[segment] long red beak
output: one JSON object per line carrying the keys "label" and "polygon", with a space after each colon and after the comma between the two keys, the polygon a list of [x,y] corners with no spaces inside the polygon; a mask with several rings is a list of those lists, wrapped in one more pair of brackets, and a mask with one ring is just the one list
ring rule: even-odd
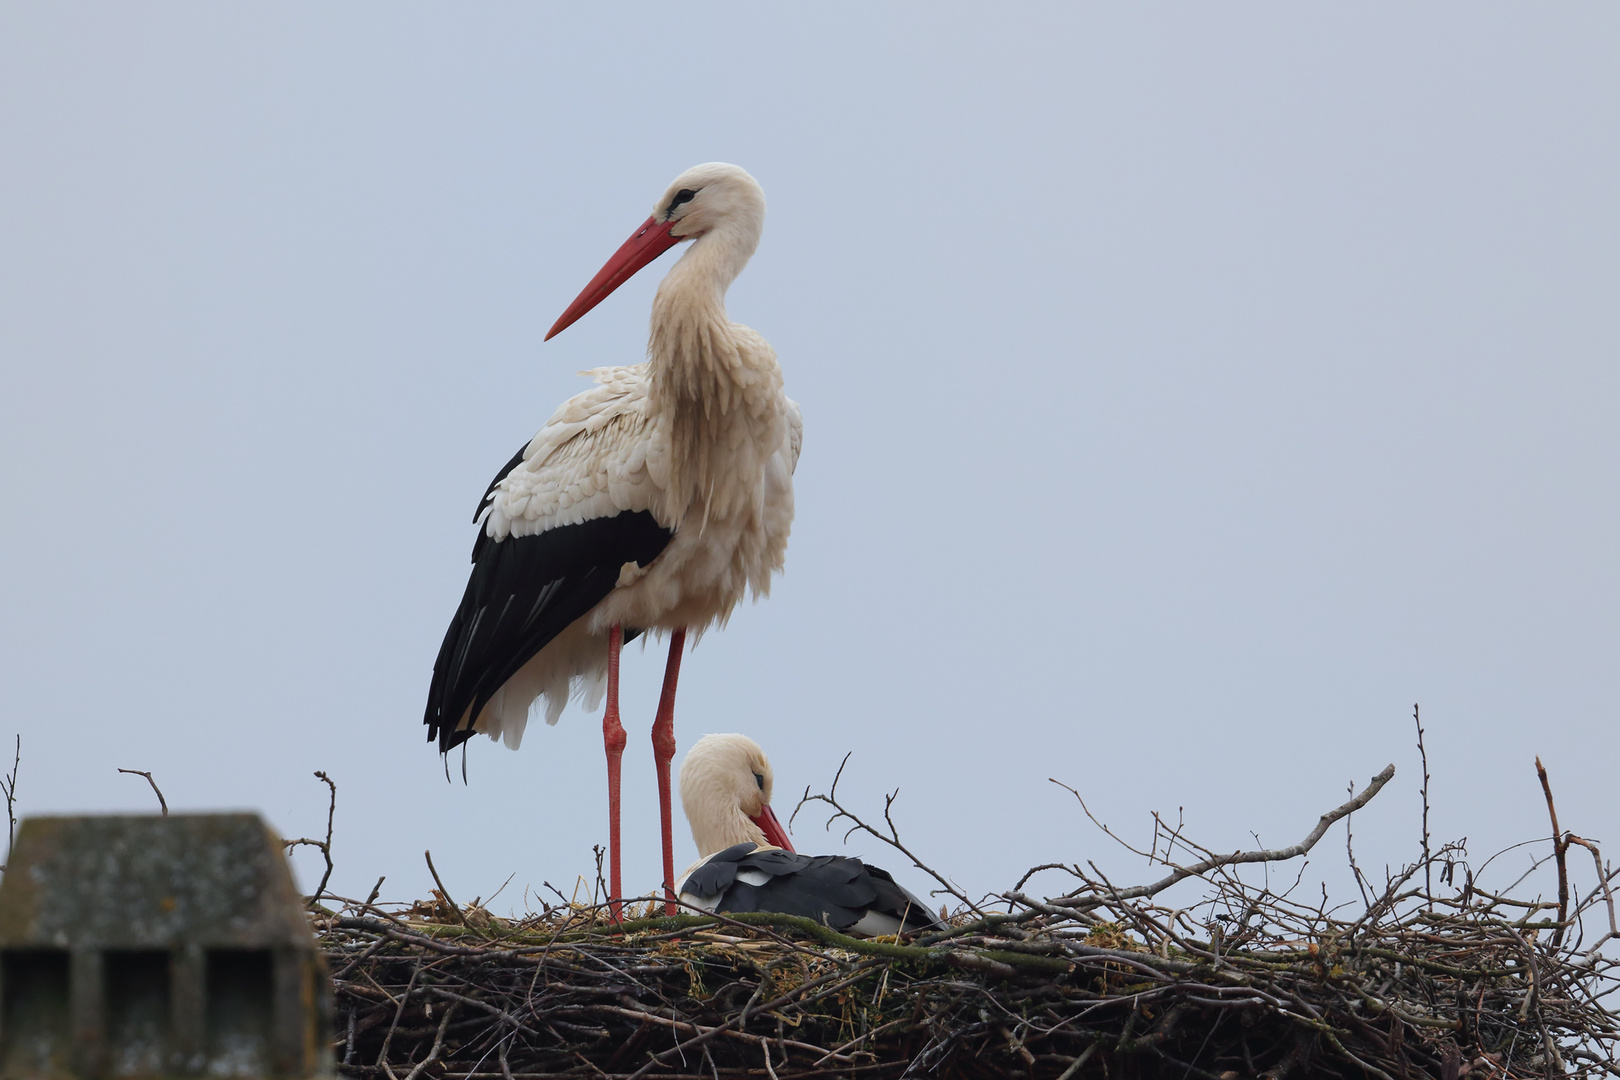
{"label": "long red beak", "polygon": [[683,239],[669,235],[674,222],[659,222],[655,216],[649,218],[612,256],[550,329],[545,338],[549,340],[584,315],[640,270]]}
{"label": "long red beak", "polygon": [[794,852],[794,848],[785,831],[774,814],[770,806],[766,804],[759,815],[751,819],[761,828],[768,842],[789,852]]}

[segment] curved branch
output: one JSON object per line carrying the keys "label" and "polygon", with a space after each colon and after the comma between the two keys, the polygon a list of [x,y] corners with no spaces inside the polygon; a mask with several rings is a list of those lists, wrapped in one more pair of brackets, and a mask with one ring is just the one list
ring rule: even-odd
{"label": "curved branch", "polygon": [[[1362,792],[1337,808],[1322,815],[1314,828],[1301,842],[1286,848],[1254,850],[1213,857],[1187,867],[1178,867],[1170,874],[1154,884],[1111,891],[1109,899],[1123,900],[1154,895],[1187,878],[1201,875],[1213,869],[1242,864],[1280,862],[1303,855],[1311,849],[1334,823],[1366,805],[1395,775],[1395,766],[1391,764],[1373,778]],[[1081,798],[1076,790],[1054,779],[1052,782]],[[1093,906],[1104,898],[1086,897],[1085,901]]]}
{"label": "curved branch", "polygon": [[162,816],[167,816],[168,812],[166,801],[163,794],[156,783],[151,772],[131,769],[117,768],[118,773],[141,776],[146,779],[159,800]]}

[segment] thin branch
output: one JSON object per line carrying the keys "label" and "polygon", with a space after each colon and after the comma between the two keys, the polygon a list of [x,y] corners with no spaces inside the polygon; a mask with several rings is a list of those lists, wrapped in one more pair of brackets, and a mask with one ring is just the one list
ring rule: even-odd
{"label": "thin branch", "polygon": [[[1204,874],[1212,870],[1241,864],[1279,862],[1297,857],[1309,851],[1332,824],[1366,805],[1395,776],[1395,766],[1391,764],[1373,778],[1361,793],[1334,810],[1322,815],[1313,830],[1299,843],[1287,848],[1235,852],[1229,855],[1213,857],[1187,867],[1178,867],[1174,872],[1152,885],[1134,887],[1118,891],[1113,894],[1116,899],[1123,900],[1154,895],[1187,878]],[[1080,798],[1078,791],[1054,779],[1054,783]]]}
{"label": "thin branch", "polygon": [[1554,854],[1558,876],[1558,925],[1553,934],[1552,945],[1556,949],[1562,942],[1567,914],[1569,893],[1566,860],[1568,841],[1561,836],[1548,775],[1538,756],[1535,760],[1536,769],[1545,797],[1551,821]]}
{"label": "thin branch", "polygon": [[162,816],[167,816],[168,812],[166,801],[151,772],[131,769],[118,768],[117,772],[125,774],[141,776],[147,780],[159,801]]}
{"label": "thin branch", "polygon": [[1021,890],[1025,883],[1036,874],[1046,870],[1057,869],[1073,873],[1067,864],[1059,863],[1045,863],[1033,867],[1026,871],[1014,886],[1011,891],[1015,892]]}
{"label": "thin branch", "polygon": [[439,894],[453,915],[457,923],[466,926],[466,921],[460,909],[452,899],[436,870],[432,860],[430,851],[424,851],[426,862],[435,883],[438,887]]}
{"label": "thin branch", "polygon": [[[482,906],[485,911],[489,910],[490,906],[515,876],[515,870],[490,897],[482,902]],[[479,902],[476,897],[473,905],[477,906]]]}
{"label": "thin branch", "polygon": [[[6,801],[8,817],[8,860],[10,850],[14,845],[17,820],[15,813],[15,806],[17,777],[20,766],[20,732],[16,737],[14,763],[11,772],[0,778],[0,790],[3,790]],[[0,864],[0,872],[4,872],[5,867]]]}
{"label": "thin branch", "polygon": [[[1347,814],[1345,818],[1346,826],[1346,842],[1347,858],[1365,907],[1370,908],[1373,904],[1367,889],[1367,883],[1365,878],[1356,862],[1353,850],[1352,824],[1353,814]],[[1348,786],[1348,793],[1354,796],[1354,784],[1352,780]]]}
{"label": "thin branch", "polygon": [[932,877],[942,888],[936,892],[946,892],[978,915],[986,915],[983,910],[952,882],[923,862],[901,841],[891,813],[893,804],[898,796],[898,790],[885,796],[884,819],[888,829],[887,836],[845,808],[837,800],[836,787],[851,756],[851,752],[846,754],[837,771],[828,793],[811,795],[808,786],[789,819],[790,828],[799,811],[808,803],[819,802],[831,806],[835,812],[823,826],[829,831],[833,823],[841,819],[849,820],[853,824],[844,837],[846,844],[849,836],[856,832],[864,832],[898,851],[911,861],[913,866]]}
{"label": "thin branch", "polygon": [[[430,1065],[437,1061],[443,1049],[446,1031],[460,1004],[459,1002],[452,1002],[444,1011],[429,1055],[416,1065],[407,1076],[406,1080],[417,1080]],[[391,1076],[393,1070],[389,1070]]]}
{"label": "thin branch", "polygon": [[336,785],[324,771],[316,770],[313,775],[329,786],[329,807],[326,837],[324,841],[305,838],[283,841],[284,847],[290,852],[292,848],[299,846],[313,846],[322,853],[325,863],[325,871],[315,892],[309,897],[308,902],[312,906],[316,904],[325,891],[333,871],[333,862],[331,852],[335,811]]}
{"label": "thin branch", "polygon": [[1620,938],[1620,925],[1617,925],[1615,904],[1609,881],[1611,874],[1606,873],[1598,846],[1593,842],[1569,833],[1566,837],[1566,843],[1577,844],[1587,849],[1593,857],[1600,888],[1606,904],[1609,924],[1609,932],[1595,942],[1585,955],[1589,958],[1594,957],[1600,947],[1609,940]]}
{"label": "thin branch", "polygon": [[1433,895],[1431,872],[1430,834],[1428,825],[1429,813],[1429,787],[1430,775],[1428,769],[1423,729],[1420,718],[1419,705],[1415,702],[1413,715],[1417,733],[1417,746],[1419,750],[1422,770],[1421,792],[1422,802],[1422,853],[1425,877],[1425,891],[1429,896]]}
{"label": "thin branch", "polygon": [[[410,979],[398,999],[392,1023],[384,1039],[376,1061],[376,1066],[386,1067],[390,1047],[404,1012],[408,999],[422,968],[422,962],[419,958],[413,967]],[[392,1076],[391,1069],[388,1074]]]}

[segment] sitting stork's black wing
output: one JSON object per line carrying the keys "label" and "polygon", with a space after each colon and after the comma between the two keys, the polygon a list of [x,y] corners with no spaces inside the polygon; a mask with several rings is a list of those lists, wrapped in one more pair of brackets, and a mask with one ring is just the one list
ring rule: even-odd
{"label": "sitting stork's black wing", "polygon": [[[436,661],[424,718],[429,737],[444,752],[472,737],[471,721],[509,678],[576,619],[585,615],[614,589],[625,562],[647,565],[663,551],[674,534],[646,511],[626,511],[556,528],[534,535],[491,540],[481,529],[473,550],[473,569],[459,608],[449,626]],[[494,480],[480,505],[480,516],[500,480],[523,460],[521,450]],[[639,631],[626,629],[627,641]]]}
{"label": "sitting stork's black wing", "polygon": [[717,853],[695,870],[681,885],[682,892],[706,898],[719,897],[714,911],[735,913],[761,911],[804,917],[841,932],[870,932],[857,927],[872,914],[891,917],[895,928],[910,932],[938,928],[925,902],[895,883],[887,872],[856,859],[838,856],[808,856],[776,849],[759,850],[747,842]]}

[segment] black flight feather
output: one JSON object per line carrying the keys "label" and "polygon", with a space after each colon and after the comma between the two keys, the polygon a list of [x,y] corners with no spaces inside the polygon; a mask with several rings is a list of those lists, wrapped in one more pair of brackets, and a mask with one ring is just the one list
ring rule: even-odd
{"label": "black flight feather", "polygon": [[[938,927],[925,902],[894,882],[890,873],[856,859],[838,856],[808,856],[775,849],[760,850],[749,841],[716,853],[682,883],[682,891],[704,897],[720,896],[717,912],[766,911],[805,917],[840,931],[848,931],[870,910],[902,919],[907,933]],[[762,885],[738,879],[744,871],[753,871],[768,878]]]}
{"label": "black flight feather", "polygon": [[[662,552],[674,534],[645,511],[629,511],[547,530],[537,535],[490,540],[481,528],[473,552],[473,569],[460,606],[449,625],[435,665],[424,718],[430,742],[436,739],[443,753],[472,737],[473,730],[456,728],[464,715],[475,717],[505,682],[561,632],[607,596],[616,585],[625,562],[646,566]],[[523,461],[520,450],[496,478],[480,503],[480,517],[500,480]],[[626,627],[626,643],[641,631]]]}

